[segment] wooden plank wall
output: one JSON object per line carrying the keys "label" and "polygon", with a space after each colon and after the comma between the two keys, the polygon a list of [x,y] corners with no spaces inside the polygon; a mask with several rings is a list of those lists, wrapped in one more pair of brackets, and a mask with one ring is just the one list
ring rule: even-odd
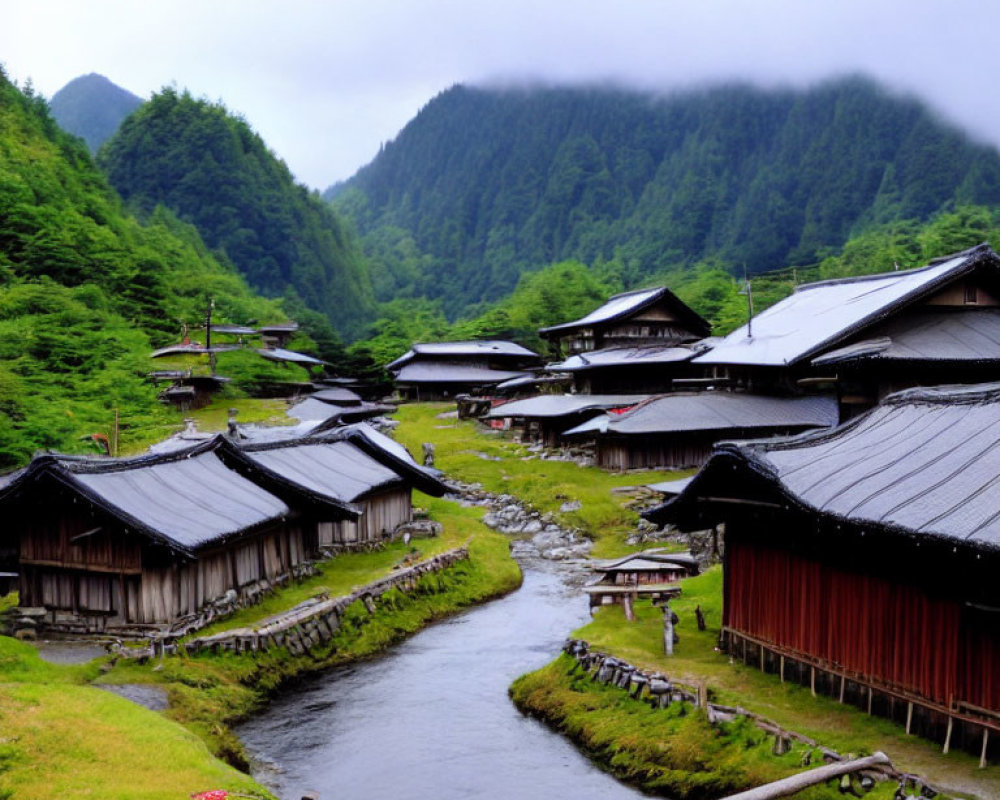
{"label": "wooden plank wall", "polygon": [[616,470],[662,468],[682,469],[700,466],[706,462],[711,453],[713,441],[686,438],[666,440],[651,438],[644,438],[640,441],[616,440],[597,437],[597,465],[605,469]]}
{"label": "wooden plank wall", "polygon": [[278,529],[233,542],[222,548],[202,554],[198,560],[162,565],[162,553],[152,567],[149,557],[144,565],[142,538],[111,529],[71,541],[74,537],[98,526],[87,517],[55,514],[25,521],[21,541],[21,604],[87,617],[100,618],[109,623],[165,623],[196,612],[231,589],[237,591],[262,579],[271,580],[307,560],[313,554],[298,523],[289,523]]}
{"label": "wooden plank wall", "polygon": [[392,532],[399,525],[412,519],[411,491],[408,487],[393,489],[370,497],[362,502],[363,512],[361,517],[358,521],[320,522],[317,527],[320,546],[326,546],[367,543],[379,541],[384,535]]}
{"label": "wooden plank wall", "polygon": [[954,599],[929,596],[924,588],[866,574],[849,572],[787,551],[741,542],[731,535],[727,542],[724,602],[724,624],[758,639],[802,653],[900,692],[915,694],[945,707],[957,699],[1000,712],[1000,632],[996,626],[973,630],[964,619],[962,603]]}

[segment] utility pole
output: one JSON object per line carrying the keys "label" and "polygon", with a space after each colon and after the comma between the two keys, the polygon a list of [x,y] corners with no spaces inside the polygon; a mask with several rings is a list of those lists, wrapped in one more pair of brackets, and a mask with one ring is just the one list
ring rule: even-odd
{"label": "utility pole", "polygon": [[216,361],[214,353],[211,352],[211,323],[214,306],[214,299],[210,299],[209,302],[205,319],[205,325],[206,335],[205,339],[206,345],[206,349],[209,353],[210,374],[214,377],[216,374]]}
{"label": "utility pole", "polygon": [[747,275],[745,264],[744,267],[744,287],[738,294],[745,294],[747,298],[747,307],[748,321],[747,325],[748,329],[747,338],[752,338],[752,328],[753,308],[751,284]]}

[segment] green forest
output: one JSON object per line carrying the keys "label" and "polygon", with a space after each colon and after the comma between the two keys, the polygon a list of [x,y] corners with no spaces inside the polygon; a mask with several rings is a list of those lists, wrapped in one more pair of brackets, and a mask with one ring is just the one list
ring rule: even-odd
{"label": "green forest", "polygon": [[875,226],[902,220],[927,221],[935,214],[965,205],[1000,203],[1000,155],[943,122],[916,100],[890,95],[868,80],[850,77],[801,91],[760,89],[738,85],[660,96],[609,88],[491,89],[455,86],[436,97],[352,179],[325,194],[360,230],[376,298],[423,297],[439,301],[448,319],[465,318],[476,304],[500,299],[514,289],[522,273],[570,258],[589,263],[617,261],[621,283],[629,289],[711,259],[737,275],[819,262],[839,252],[845,241]]}
{"label": "green forest", "polygon": [[296,184],[286,165],[272,153],[246,122],[220,106],[168,87],[155,95],[125,120],[98,153],[98,162],[131,211],[144,220],[161,205],[194,226],[219,259],[230,261],[254,288],[269,297],[296,296],[309,308],[324,314],[343,337],[357,338],[374,315],[373,293],[363,257],[334,211],[315,194]]}
{"label": "green forest", "polygon": [[[702,242],[683,258],[649,256],[661,235],[641,227],[607,251],[583,245],[626,223],[582,218],[572,192],[559,215],[575,231],[560,247],[511,260],[509,273],[469,260],[449,271],[417,238],[434,241],[434,216],[457,204],[448,191],[468,201],[464,208],[475,209],[468,170],[478,162],[451,143],[453,158],[425,164],[434,152],[414,153],[414,174],[436,172],[439,180],[415,193],[426,213],[412,231],[359,216],[361,188],[405,144],[407,131],[347,187],[337,201],[358,225],[367,254],[360,254],[354,232],[313,193],[293,182],[286,168],[244,122],[220,106],[165,89],[124,122],[95,163],[85,142],[59,129],[44,99],[0,74],[0,469],[23,464],[37,448],[93,452],[90,433],[109,433],[118,414],[123,442],[137,447],[168,434],[178,424],[159,400],[148,372],[166,366],[148,358],[151,349],[178,341],[185,325],[196,339],[210,302],[215,306],[213,322],[262,323],[298,319],[304,331],[293,347],[327,359],[338,373],[385,381],[383,367],[417,340],[510,338],[544,353],[538,328],[583,316],[616,291],[665,283],[724,334],[746,321],[742,263],[723,241]],[[838,218],[854,220],[834,244],[814,248],[777,269],[748,269],[758,311],[791,292],[799,282],[925,264],[929,259],[985,241],[1000,242],[1000,204],[990,201],[986,178],[998,157],[945,130],[950,142],[926,158],[942,156],[954,180],[938,182],[949,189],[923,194],[908,183],[876,193],[882,203]],[[521,127],[517,146],[495,158],[525,167],[529,145],[542,151],[593,117],[621,167],[644,164],[658,174],[668,158],[652,127],[641,135],[633,117],[622,115],[620,125],[610,122],[623,109],[642,110],[652,125],[659,104],[615,92],[617,100],[606,108],[602,92],[560,91],[547,118],[534,91],[514,99],[535,111],[535,127]],[[265,382],[299,381],[308,377],[303,369],[266,362],[246,351],[219,355],[219,372],[233,379],[229,397],[253,394]],[[652,187],[638,177],[616,189],[620,209],[650,208]],[[441,96],[449,103],[503,107],[504,94],[458,89]],[[642,141],[661,163],[655,170],[639,152],[613,143]],[[747,114],[778,103],[752,91],[746,98]],[[901,105],[928,137],[926,113],[912,102]],[[526,190],[521,199],[538,225],[543,204]],[[100,165],[125,184],[148,188],[120,196]],[[442,148],[454,134],[451,117],[441,117],[438,132]],[[382,213],[403,222],[416,200]],[[502,182],[498,174],[483,166],[483,187]],[[412,124],[434,121],[435,99]],[[455,229],[455,254],[472,245]],[[448,282],[466,275],[465,295]],[[864,141],[843,148],[866,153]],[[731,104],[744,90],[726,89]],[[690,151],[699,137],[686,133]]]}
{"label": "green forest", "polygon": [[[0,421],[0,468],[22,465],[38,447],[80,452],[94,449],[80,437],[110,432],[117,409],[123,441],[157,439],[170,432],[167,414],[146,374],[160,366],[148,357],[153,348],[178,341],[183,324],[200,325],[210,300],[214,300],[216,322],[279,321],[289,318],[281,303],[257,296],[229,264],[216,258],[193,227],[161,207],[153,209],[144,223],[129,215],[102,173],[97,169],[83,140],[65,134],[54,121],[43,98],[15,86],[0,72]],[[219,369],[234,378],[234,393],[274,375],[301,380],[305,372],[237,354]]]}

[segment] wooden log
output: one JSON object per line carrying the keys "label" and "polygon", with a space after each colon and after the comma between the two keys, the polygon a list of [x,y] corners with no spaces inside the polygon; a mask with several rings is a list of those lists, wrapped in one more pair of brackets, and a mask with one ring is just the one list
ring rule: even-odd
{"label": "wooden log", "polygon": [[890,759],[883,752],[877,752],[871,756],[827,765],[752,789],[729,796],[724,800],[770,800],[791,795],[834,778],[874,766],[890,764]]}

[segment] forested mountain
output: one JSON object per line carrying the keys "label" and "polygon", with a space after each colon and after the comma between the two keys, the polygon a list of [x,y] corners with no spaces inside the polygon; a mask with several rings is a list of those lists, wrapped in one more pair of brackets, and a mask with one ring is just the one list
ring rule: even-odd
{"label": "forested mountain", "polygon": [[104,145],[98,157],[111,182],[134,211],[144,217],[161,204],[195,226],[207,244],[226,256],[255,288],[271,296],[297,295],[309,307],[325,314],[339,332],[348,338],[359,335],[374,313],[373,293],[363,258],[334,211],[316,195],[295,182],[286,165],[275,156],[246,122],[229,113],[225,108],[167,88],[153,97],[123,123],[117,134]]}
{"label": "forested mountain", "polygon": [[93,154],[115,132],[126,117],[142,104],[141,98],[118,86],[105,77],[92,72],[74,79],[54,94],[50,101],[51,114],[64,130],[84,139]]}
{"label": "forested mountain", "polygon": [[617,258],[626,289],[654,274],[713,258],[731,268],[753,272],[819,261],[867,226],[899,219],[927,220],[933,213],[960,203],[1000,204],[1000,155],[940,121],[916,100],[889,95],[867,80],[851,77],[805,91],[769,90],[737,85],[660,96],[609,88],[486,89],[457,86],[434,98],[370,164],[326,195],[361,231],[377,297],[421,296],[440,300],[450,319],[463,315],[472,304],[510,293],[522,272],[572,257],[591,264]]}
{"label": "forested mountain", "polygon": [[[63,132],[50,115],[44,99],[19,90],[0,70],[0,469],[25,462],[35,448],[46,447],[72,451],[87,447],[80,438],[88,433],[109,433],[117,409],[124,441],[150,439],[167,433],[167,417],[146,374],[157,364],[148,358],[152,347],[178,341],[182,323],[200,323],[211,298],[215,301],[216,322],[279,321],[287,318],[279,303],[256,296],[230,265],[217,262],[194,229],[160,208],[143,225],[128,214],[80,139]],[[251,364],[232,363],[244,373],[279,369],[258,358]],[[306,375],[296,368],[285,373],[295,380]],[[223,374],[235,374],[220,361]]]}

